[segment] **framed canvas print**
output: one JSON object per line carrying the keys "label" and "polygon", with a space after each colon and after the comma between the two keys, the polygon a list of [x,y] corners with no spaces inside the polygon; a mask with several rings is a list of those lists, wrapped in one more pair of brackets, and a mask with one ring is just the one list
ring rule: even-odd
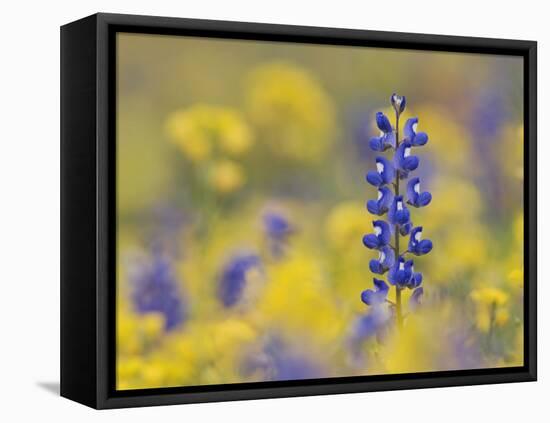
{"label": "framed canvas print", "polygon": [[536,42],[104,14],[97,14],[61,27],[61,395],[96,408],[107,408],[536,380]]}

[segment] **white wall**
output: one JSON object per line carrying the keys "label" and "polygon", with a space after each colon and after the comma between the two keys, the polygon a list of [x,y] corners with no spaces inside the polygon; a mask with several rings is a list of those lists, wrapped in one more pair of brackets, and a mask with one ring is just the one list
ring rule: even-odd
{"label": "white wall", "polygon": [[[550,180],[550,167],[546,161],[550,151],[545,135],[545,124],[549,115],[550,36],[548,16],[542,1],[487,2],[464,0],[453,2],[419,0],[302,2],[289,0],[247,2],[243,0],[209,0],[172,2],[161,0],[83,1],[13,1],[3,3],[0,44],[1,72],[0,167],[0,415],[3,421],[18,421],[26,417],[84,422],[100,418],[109,421],[171,421],[278,422],[351,420],[356,421],[446,422],[481,421],[516,422],[529,417],[541,422],[550,415],[548,407],[549,371],[543,356],[548,350],[549,337],[539,331],[540,374],[538,383],[452,388],[243,402],[96,412],[51,394],[51,386],[58,382],[59,244],[59,25],[98,11],[323,26],[539,40],[539,154],[541,168],[539,172],[539,260],[548,260],[548,249],[541,241],[550,237],[548,187]],[[549,273],[543,261],[539,267],[539,328],[548,329],[550,316],[547,283]]]}

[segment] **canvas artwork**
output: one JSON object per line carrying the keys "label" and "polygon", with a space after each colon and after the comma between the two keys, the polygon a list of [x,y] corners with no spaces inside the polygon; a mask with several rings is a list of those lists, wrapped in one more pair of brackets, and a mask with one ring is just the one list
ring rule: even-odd
{"label": "canvas artwork", "polygon": [[116,390],[179,387],[513,367],[524,365],[524,60],[518,56],[144,34],[118,32],[116,42]]}

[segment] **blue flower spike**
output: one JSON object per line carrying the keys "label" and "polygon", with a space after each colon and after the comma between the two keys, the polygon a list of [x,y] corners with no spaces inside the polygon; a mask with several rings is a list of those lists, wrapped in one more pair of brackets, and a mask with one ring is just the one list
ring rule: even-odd
{"label": "blue flower spike", "polygon": [[391,232],[389,224],[383,220],[377,220],[373,222],[374,234],[368,234],[363,237],[363,243],[367,248],[372,249],[382,249],[382,247],[386,246],[390,243]]}
{"label": "blue flower spike", "polygon": [[418,121],[418,117],[414,117],[407,120],[404,126],[404,131],[405,141],[410,143],[414,146],[421,146],[425,145],[428,141],[428,135],[423,132],[417,132]]}
{"label": "blue flower spike", "polygon": [[[422,240],[422,226],[414,227],[407,204],[418,209],[427,205],[432,201],[432,193],[420,190],[420,178],[412,177],[409,181],[409,174],[417,169],[420,164],[419,158],[412,154],[414,148],[425,145],[429,136],[423,132],[417,132],[418,117],[408,119],[403,126],[403,137],[400,139],[400,117],[407,105],[406,97],[393,93],[390,97],[390,102],[395,112],[395,127],[385,114],[380,112],[376,113],[376,125],[381,131],[380,136],[370,139],[370,146],[373,150],[381,152],[393,149],[390,154],[391,159],[381,156],[376,157],[376,170],[369,171],[366,176],[367,182],[377,188],[377,198],[368,200],[366,206],[370,214],[378,216],[388,215],[385,220],[380,219],[373,222],[374,233],[363,236],[363,244],[370,249],[377,250],[379,257],[369,260],[369,268],[372,273],[379,275],[387,274],[387,282],[374,278],[375,289],[368,289],[362,292],[361,298],[364,303],[371,306],[368,313],[360,318],[362,339],[375,333],[378,337],[390,320],[394,320],[401,331],[406,315],[403,311],[401,291],[405,289],[413,290],[409,303],[409,310],[414,311],[419,305],[424,292],[422,285],[423,279],[422,273],[414,271],[414,261],[405,257],[406,254],[421,256],[429,253],[433,249],[432,240]],[[388,284],[395,287],[395,303],[387,302]],[[404,242],[400,242],[400,237],[408,236],[408,245]],[[406,185],[400,184],[400,180],[407,180],[406,192],[402,192]]]}
{"label": "blue flower spike", "polygon": [[365,290],[361,294],[361,300],[367,305],[371,306],[380,304],[385,302],[388,294],[389,288],[385,281],[379,279],[373,278],[374,290],[370,289]]}
{"label": "blue flower spike", "polygon": [[410,213],[403,200],[403,196],[399,195],[394,196],[392,204],[389,209],[388,214],[388,219],[390,223],[394,225],[398,225],[402,226],[407,224],[410,220]]}
{"label": "blue flower spike", "polygon": [[375,159],[376,163],[376,171],[369,171],[366,176],[366,180],[372,185],[376,187],[380,187],[384,185],[388,184],[392,182],[395,176],[395,169],[391,162],[387,158],[379,156]]}
{"label": "blue flower spike", "polygon": [[418,256],[424,255],[428,253],[432,250],[433,245],[431,240],[422,240],[422,227],[420,226],[412,229],[408,246],[408,251],[413,254]]}
{"label": "blue flower spike", "polygon": [[387,186],[383,186],[378,189],[378,196],[376,200],[368,200],[367,204],[367,208],[370,213],[378,216],[382,215],[388,211],[393,199],[393,194]]}
{"label": "blue flower spike", "polygon": [[369,263],[369,267],[372,272],[378,274],[383,274],[389,270],[393,266],[395,262],[395,253],[392,247],[388,245],[386,245],[379,250],[379,257],[376,259],[372,259]]}
{"label": "blue flower spike", "polygon": [[407,185],[407,203],[417,208],[427,206],[431,201],[432,197],[431,193],[427,191],[421,193],[420,184],[420,179],[417,177],[413,177],[415,178],[410,179]]}
{"label": "blue flower spike", "polygon": [[419,165],[419,157],[411,155],[412,148],[412,144],[406,141],[401,143],[397,149],[394,158],[394,164],[398,171],[401,179],[408,177],[409,172],[413,171],[417,169]]}

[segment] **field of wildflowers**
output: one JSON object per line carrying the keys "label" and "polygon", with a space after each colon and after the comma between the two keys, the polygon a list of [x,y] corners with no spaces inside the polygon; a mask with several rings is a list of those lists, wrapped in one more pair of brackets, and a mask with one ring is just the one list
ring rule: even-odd
{"label": "field of wildflowers", "polygon": [[162,36],[118,34],[117,81],[117,390],[515,366],[523,364],[523,134],[522,61],[513,57]]}

